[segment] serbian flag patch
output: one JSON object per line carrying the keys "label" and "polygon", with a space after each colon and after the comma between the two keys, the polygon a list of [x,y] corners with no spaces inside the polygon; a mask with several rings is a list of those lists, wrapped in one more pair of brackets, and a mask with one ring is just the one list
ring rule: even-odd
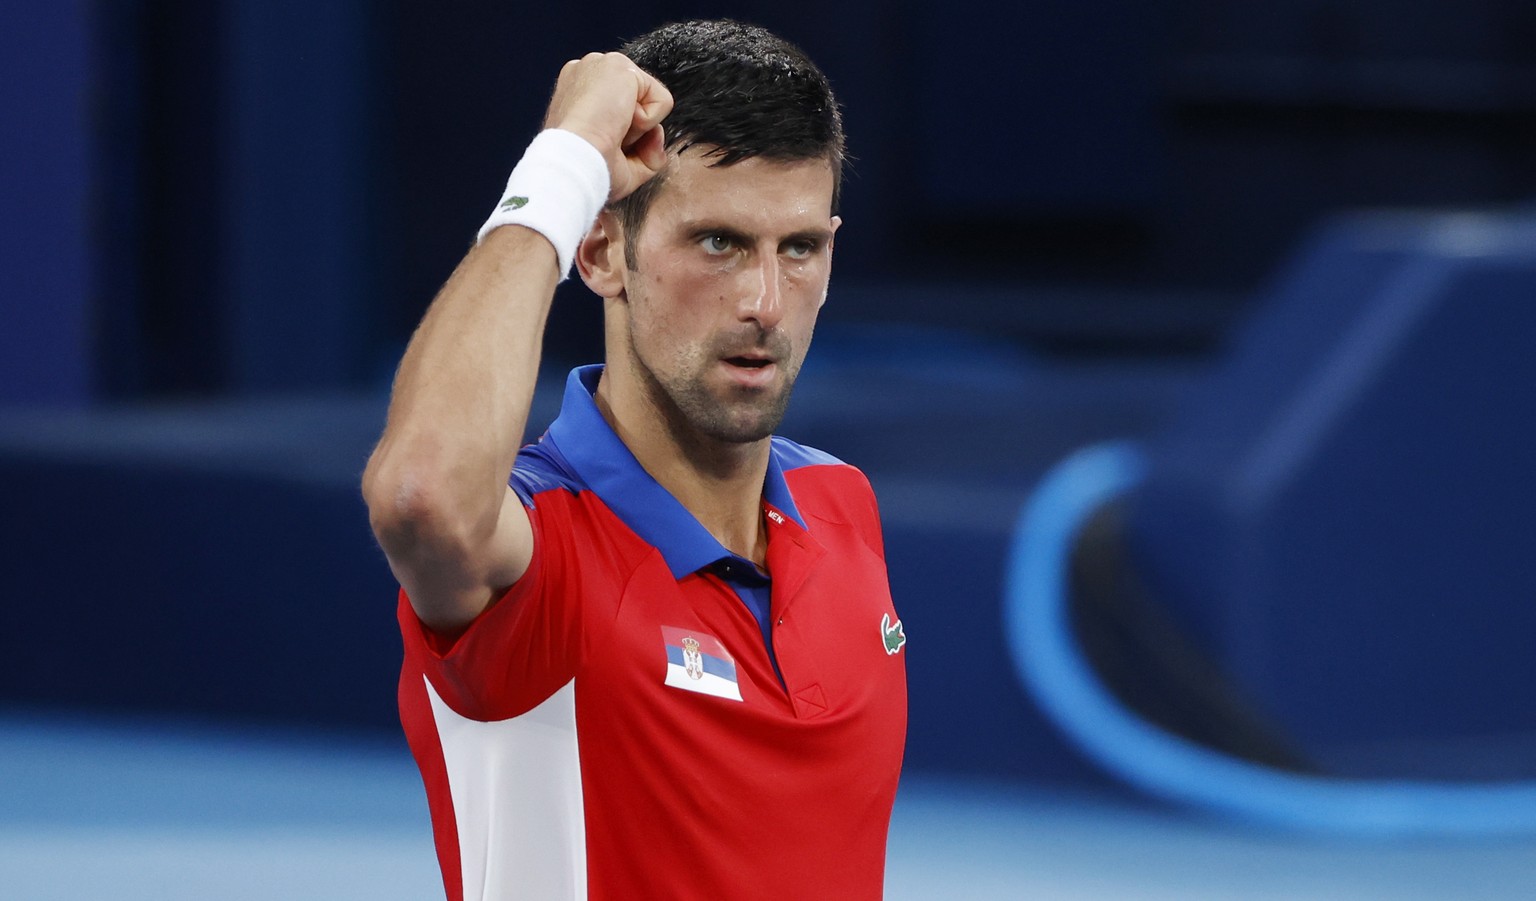
{"label": "serbian flag patch", "polygon": [[667,660],[665,685],[738,701],[742,700],[739,688],[734,660],[720,641],[713,637],[697,631],[667,626],[661,626]]}

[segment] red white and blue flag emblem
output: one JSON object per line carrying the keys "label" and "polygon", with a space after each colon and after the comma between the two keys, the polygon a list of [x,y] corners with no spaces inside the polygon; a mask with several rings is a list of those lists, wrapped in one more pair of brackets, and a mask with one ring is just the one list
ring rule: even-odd
{"label": "red white and blue flag emblem", "polygon": [[742,701],[734,660],[720,641],[712,636],[693,630],[661,626],[667,660],[665,685],[738,701]]}

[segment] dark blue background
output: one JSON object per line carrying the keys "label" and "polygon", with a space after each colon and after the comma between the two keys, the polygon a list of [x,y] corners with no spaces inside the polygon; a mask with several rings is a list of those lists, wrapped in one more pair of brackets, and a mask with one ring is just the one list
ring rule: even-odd
{"label": "dark blue background", "polygon": [[[844,101],[854,167],[847,183],[831,303],[785,433],[865,467],[883,498],[894,588],[909,633],[914,765],[1045,778],[1091,777],[1014,679],[998,631],[1003,560],[1016,511],[1044,470],[1076,447],[1108,438],[1162,436],[1160,477],[1142,498],[1139,553],[1171,610],[1302,738],[1370,744],[1473,731],[1536,735],[1528,714],[1466,698],[1532,672],[1516,660],[1449,682],[1436,669],[1406,673],[1403,704],[1362,720],[1358,698],[1334,690],[1362,671],[1388,683],[1425,656],[1368,652],[1396,618],[1457,640],[1429,657],[1448,672],[1518,625],[1533,577],[1498,541],[1446,541],[1456,520],[1496,523],[1500,537],[1520,532],[1532,483],[1514,462],[1530,441],[1531,383],[1519,341],[1529,273],[1468,275],[1435,304],[1434,327],[1404,337],[1369,396],[1282,498],[1235,526],[1219,480],[1352,323],[1378,302],[1369,250],[1323,228],[1340,211],[1366,207],[1521,210],[1536,182],[1536,10],[1516,0],[1280,3],[1092,0],[1068,5],[852,2],[817,8],[745,1],[729,12],[780,30],[821,62]],[[393,582],[368,533],[355,482],[382,420],[388,378],[412,327],[469,242],[538,121],[560,63],[672,19],[721,12],[717,5],[661,2],[449,5],[408,1],[10,2],[0,41],[0,580],[10,595],[0,641],[0,701],[393,729]],[[545,340],[549,375],[599,356],[597,303],[568,281]],[[1437,548],[1479,570],[1435,570],[1494,610],[1472,628],[1404,548]],[[1253,570],[1225,571],[1234,533],[1278,549],[1257,602]],[[1329,500],[1367,473],[1379,475],[1384,510],[1358,522]],[[1469,490],[1442,492],[1424,512],[1412,485],[1427,472],[1473,473]],[[1262,666],[1232,650],[1280,644],[1324,659]],[[1345,611],[1324,627],[1244,613],[1271,609]],[[1391,442],[1414,442],[1411,464],[1374,466]],[[1392,586],[1361,576],[1352,540]],[[541,393],[534,426],[553,414],[550,388]]]}

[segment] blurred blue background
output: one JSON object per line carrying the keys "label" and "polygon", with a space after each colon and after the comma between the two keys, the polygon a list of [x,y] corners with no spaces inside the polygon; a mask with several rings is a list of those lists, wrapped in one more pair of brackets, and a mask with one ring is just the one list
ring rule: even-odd
{"label": "blurred blue background", "polygon": [[[1112,713],[1217,761],[1340,791],[1298,819],[1326,833],[1502,835],[1480,866],[1485,898],[1530,854],[1536,773],[1536,7],[1514,1],[847,3],[816,9],[743,1],[728,11],[799,42],[825,68],[843,102],[854,163],[845,190],[836,274],[810,363],[782,432],[863,467],[885,516],[893,591],[911,640],[908,769],[892,847],[1012,898],[1021,882],[1061,865],[1060,880],[1027,883],[1053,897],[1092,897],[1096,844],[1085,826],[1076,856],[1002,852],[983,864],[976,832],[933,833],[992,802],[1003,845],[1050,842],[1030,831],[1071,809],[1111,810],[1100,832],[1143,849],[1184,819],[1141,830],[1123,817],[1180,817],[1208,806],[1222,824],[1287,819],[1188,758],[1138,770],[1080,713],[1073,677],[1101,691]],[[398,735],[393,580],[373,543],[356,485],[412,327],[471,239],[528,139],[561,63],[666,21],[721,13],[707,3],[437,4],[414,2],[8,0],[0,33],[0,578],[10,600],[0,629],[0,859],[24,872],[38,823],[136,821],[119,808],[187,825],[207,797],[275,796],[252,771],[318,772],[338,762],[323,790],[300,779],[282,818],[213,804],[218,823],[386,824],[350,861],[375,872],[395,829],[426,828]],[[599,307],[576,281],[565,282],[548,333],[531,435],[553,416],[564,369],[600,358]],[[1132,442],[1137,473],[1075,518],[1049,508],[1035,531],[1020,516],[1072,459],[1104,441]],[[1184,880],[1214,851],[1190,837],[1163,856],[1169,898],[1235,889]],[[1027,606],[1055,608],[1067,664],[1030,668]],[[1382,846],[1321,882],[1400,898]],[[1284,880],[1337,846],[1269,846],[1279,896],[1322,896]],[[1054,592],[1026,592],[1008,579],[1019,556],[1053,557],[1063,574]],[[249,760],[189,786],[155,768]],[[1352,820],[1365,796],[1347,793],[1387,785],[1406,793]],[[83,774],[104,766],[142,767],[78,791]],[[333,792],[330,820],[303,797]],[[1190,805],[1140,807],[1148,793]]]}

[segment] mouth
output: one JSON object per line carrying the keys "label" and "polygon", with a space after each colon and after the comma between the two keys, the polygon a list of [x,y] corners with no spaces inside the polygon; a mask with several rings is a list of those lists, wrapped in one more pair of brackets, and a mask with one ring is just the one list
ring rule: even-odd
{"label": "mouth", "polygon": [[754,390],[764,389],[773,381],[777,368],[775,362],[771,357],[748,354],[720,358],[729,379],[739,388]]}

